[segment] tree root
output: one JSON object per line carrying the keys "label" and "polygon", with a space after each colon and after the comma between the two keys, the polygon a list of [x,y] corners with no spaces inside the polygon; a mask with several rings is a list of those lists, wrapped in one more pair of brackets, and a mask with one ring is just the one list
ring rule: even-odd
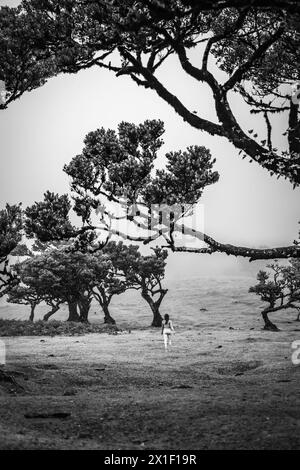
{"label": "tree root", "polygon": [[280,331],[280,330],[276,325],[272,324],[267,324],[269,325],[265,325],[263,329],[267,331]]}

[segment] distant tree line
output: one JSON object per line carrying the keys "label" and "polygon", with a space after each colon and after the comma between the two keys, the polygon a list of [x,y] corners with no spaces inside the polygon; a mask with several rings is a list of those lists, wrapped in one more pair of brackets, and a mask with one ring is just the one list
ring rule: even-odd
{"label": "distant tree line", "polygon": [[50,311],[43,316],[46,321],[57,312],[62,304],[67,304],[69,312],[68,321],[83,322],[88,322],[91,303],[94,298],[98,302],[104,314],[104,322],[108,324],[115,324],[115,319],[111,316],[109,308],[113,296],[122,294],[129,289],[138,290],[149,306],[153,315],[152,326],[161,326],[162,317],[159,310],[162,301],[167,292],[162,283],[164,277],[167,254],[166,250],[155,249],[153,255],[142,256],[136,246],[110,241],[103,249],[94,253],[83,253],[79,251],[72,251],[65,247],[48,250],[41,254],[30,258],[13,266],[19,278],[19,283],[11,287],[8,293],[7,302],[30,305],[30,315],[29,319],[33,321],[36,307],[43,301],[50,307]]}

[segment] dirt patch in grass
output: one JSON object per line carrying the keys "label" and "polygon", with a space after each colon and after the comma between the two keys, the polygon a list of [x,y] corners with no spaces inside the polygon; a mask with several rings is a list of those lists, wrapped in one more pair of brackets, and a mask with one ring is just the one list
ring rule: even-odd
{"label": "dirt patch in grass", "polygon": [[224,365],[224,367],[218,368],[217,367],[217,372],[221,375],[230,375],[243,374],[249,371],[256,369],[263,364],[262,363],[261,361],[250,361],[246,362],[238,361],[232,362],[234,363]]}

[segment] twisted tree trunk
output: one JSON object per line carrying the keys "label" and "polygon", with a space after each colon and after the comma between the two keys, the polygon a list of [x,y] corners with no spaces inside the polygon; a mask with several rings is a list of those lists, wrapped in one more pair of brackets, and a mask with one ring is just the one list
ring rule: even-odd
{"label": "twisted tree trunk", "polygon": [[112,316],[110,314],[108,306],[109,304],[107,302],[103,302],[101,305],[104,313],[104,323],[108,324],[112,324],[115,325],[116,323],[116,322]]}
{"label": "twisted tree trunk", "polygon": [[161,327],[162,323],[162,317],[159,310],[159,306],[158,308],[155,302],[154,304],[154,308],[150,306],[153,314],[153,318],[152,321],[151,326],[156,327]]}
{"label": "twisted tree trunk", "polygon": [[80,321],[84,323],[89,323],[88,318],[88,316],[91,304],[91,300],[89,299],[83,298],[78,302],[78,306],[80,311]]}
{"label": "twisted tree trunk", "polygon": [[53,306],[52,310],[46,314],[44,315],[43,319],[44,321],[48,321],[49,318],[58,311],[60,307],[56,305],[57,306]]}
{"label": "twisted tree trunk", "polygon": [[115,325],[117,323],[114,319],[110,314],[109,309],[109,305],[113,294],[109,295],[108,295],[105,290],[105,289],[98,285],[97,290],[93,290],[93,293],[94,297],[100,305],[103,311],[104,315],[104,323],[107,324]]}
{"label": "twisted tree trunk", "polygon": [[31,306],[31,311],[29,319],[29,321],[32,321],[32,323],[34,319],[35,309],[37,304],[36,303],[32,303]]}
{"label": "twisted tree trunk", "polygon": [[296,321],[300,321],[300,309],[296,306],[294,305],[292,301],[290,301],[285,304],[281,305],[280,305],[276,307],[271,305],[262,311],[262,316],[264,320],[265,324],[264,329],[266,330],[275,331],[279,331],[279,330],[276,325],[271,322],[268,317],[268,313],[274,312],[285,309],[294,308],[292,309],[297,309],[299,313]]}
{"label": "twisted tree trunk", "polygon": [[158,299],[159,300],[154,301],[152,297],[149,295],[147,291],[143,290],[142,291],[141,295],[146,301],[149,305],[153,314],[153,318],[152,321],[151,326],[156,327],[161,327],[162,323],[162,317],[159,310],[162,301],[167,292],[167,289],[164,289],[160,291],[160,295]]}
{"label": "twisted tree trunk", "polygon": [[19,275],[18,277],[15,273],[8,269],[8,265],[9,261],[5,256],[4,259],[0,257],[0,265],[4,263],[4,264],[5,265],[0,268],[0,298],[7,294],[8,294],[12,287],[19,284],[20,280]]}
{"label": "twisted tree trunk", "polygon": [[269,313],[275,310],[271,308],[266,308],[266,309],[262,311],[262,315],[264,322],[264,330],[273,331],[279,331],[278,327],[270,321],[269,316],[268,318],[268,313]]}
{"label": "twisted tree trunk", "polygon": [[68,317],[67,321],[79,322],[80,320],[80,318],[77,312],[77,301],[69,301],[68,304],[69,313],[69,317]]}

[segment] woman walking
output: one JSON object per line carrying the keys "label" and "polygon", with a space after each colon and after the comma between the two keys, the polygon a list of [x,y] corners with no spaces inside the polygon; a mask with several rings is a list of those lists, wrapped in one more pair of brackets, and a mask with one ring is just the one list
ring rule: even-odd
{"label": "woman walking", "polygon": [[164,341],[165,351],[169,350],[168,349],[168,346],[171,346],[171,335],[173,334],[174,330],[174,328],[171,320],[168,314],[165,314],[164,319],[162,322],[162,327],[161,334],[163,335]]}

